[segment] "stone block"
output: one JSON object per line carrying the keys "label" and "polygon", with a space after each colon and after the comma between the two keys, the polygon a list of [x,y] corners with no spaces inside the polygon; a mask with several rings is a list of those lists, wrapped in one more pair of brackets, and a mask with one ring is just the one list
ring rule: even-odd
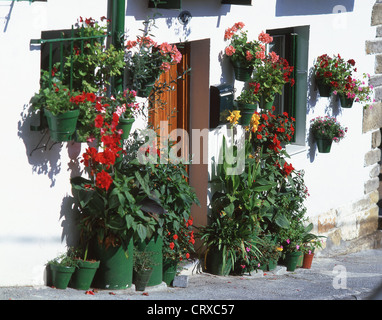
{"label": "stone block", "polygon": [[381,145],[381,131],[379,130],[377,130],[372,133],[372,149],[377,148]]}
{"label": "stone block", "polygon": [[365,46],[366,50],[366,54],[375,54],[382,53],[382,40],[378,39],[379,40],[370,40],[366,41]]}
{"label": "stone block", "polygon": [[173,287],[177,287],[186,288],[188,285],[188,276],[186,275],[178,275],[174,277],[173,283]]}
{"label": "stone block", "polygon": [[373,108],[369,108],[363,109],[363,118],[362,129],[363,133],[365,133],[369,131],[373,131],[378,130],[382,127],[382,103],[378,102],[373,105]]}
{"label": "stone block", "polygon": [[378,189],[379,187],[379,179],[378,177],[376,178],[371,179],[366,182],[365,181],[364,188],[364,193],[366,194],[374,191]]}
{"label": "stone block", "polygon": [[379,176],[380,172],[380,166],[381,165],[377,164],[373,166],[372,167],[369,172],[369,177],[372,178],[377,178]]}
{"label": "stone block", "polygon": [[374,70],[376,74],[382,74],[382,55],[376,55],[375,58],[375,65]]}
{"label": "stone block", "polygon": [[[370,77],[369,84],[372,85],[374,88],[382,86],[382,75],[373,75]],[[382,30],[382,27],[381,28]]]}
{"label": "stone block", "polygon": [[323,214],[322,214],[318,217],[317,224],[317,230],[318,234],[321,234],[326,233],[335,228],[336,226],[336,217],[337,215],[335,210],[331,210],[327,212]]}
{"label": "stone block", "polygon": [[372,234],[376,232],[378,228],[378,217],[379,207],[376,205],[361,214],[358,218],[357,224],[359,225],[359,237],[366,236]]}
{"label": "stone block", "polygon": [[371,23],[372,26],[376,26],[382,24],[382,3],[378,3],[374,4],[372,12]]}
{"label": "stone block", "polygon": [[380,161],[381,157],[381,150],[379,149],[375,149],[366,153],[364,159],[364,166],[366,167],[368,166],[377,164]]}

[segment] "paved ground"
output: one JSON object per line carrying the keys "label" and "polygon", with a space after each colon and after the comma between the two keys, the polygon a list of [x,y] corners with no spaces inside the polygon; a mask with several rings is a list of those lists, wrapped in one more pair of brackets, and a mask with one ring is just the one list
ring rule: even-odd
{"label": "paved ground", "polygon": [[[338,300],[382,300],[382,294],[374,295],[376,290],[382,282],[382,248],[328,258],[315,257],[311,269],[297,268],[294,273],[286,271],[285,267],[278,266],[274,271],[254,274],[250,276],[215,276],[207,273],[193,272],[188,277],[188,284],[186,288],[174,287],[167,287],[165,284],[149,288],[143,293],[133,289],[111,291],[107,290],[91,291],[95,294],[87,294],[83,291],[69,288],[64,290],[56,289],[44,286],[38,287],[6,287],[0,288],[0,300],[140,300],[144,301],[157,300],[181,300],[185,301],[192,300]],[[189,274],[194,270],[188,270]]]}

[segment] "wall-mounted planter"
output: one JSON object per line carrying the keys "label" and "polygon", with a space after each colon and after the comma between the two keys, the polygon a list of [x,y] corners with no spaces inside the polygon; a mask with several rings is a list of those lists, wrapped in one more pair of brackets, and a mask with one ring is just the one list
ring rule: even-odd
{"label": "wall-mounted planter", "polygon": [[[181,9],[182,4],[182,0],[159,0],[161,1],[157,4],[157,8],[166,9]],[[148,8],[155,8],[155,4],[153,0],[149,0]]]}
{"label": "wall-mounted planter", "polygon": [[222,2],[220,3],[225,4],[242,5],[252,5],[252,0],[222,0]]}

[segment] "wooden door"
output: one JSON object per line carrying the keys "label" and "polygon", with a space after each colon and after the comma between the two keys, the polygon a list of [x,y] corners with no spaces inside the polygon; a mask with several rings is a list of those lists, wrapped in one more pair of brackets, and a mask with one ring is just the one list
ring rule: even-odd
{"label": "wooden door", "polygon": [[[171,65],[171,69],[161,75],[157,83],[165,83],[171,86],[171,90],[167,89],[162,93],[158,95],[154,94],[150,97],[149,124],[156,132],[159,138],[163,134],[170,133],[176,129],[184,129],[184,134],[178,137],[176,141],[182,145],[180,147],[184,154],[189,154],[189,142],[187,136],[189,132],[189,94],[190,72],[183,73],[189,68],[190,58],[190,46],[187,44],[178,45],[178,49],[182,54],[182,59],[180,63],[176,65]],[[167,128],[160,127],[161,125],[161,121],[167,121]]]}

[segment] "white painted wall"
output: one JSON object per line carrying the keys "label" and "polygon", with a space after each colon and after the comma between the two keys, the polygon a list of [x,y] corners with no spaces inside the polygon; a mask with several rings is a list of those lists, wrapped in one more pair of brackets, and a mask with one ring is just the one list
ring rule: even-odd
{"label": "white painted wall", "polygon": [[[58,253],[64,251],[66,242],[75,240],[65,236],[72,227],[70,220],[71,195],[69,177],[80,170],[76,158],[81,154],[80,145],[68,143],[53,146],[51,150],[30,152],[37,144],[41,136],[39,132],[30,132],[29,127],[31,120],[28,113],[28,102],[39,86],[40,50],[31,50],[29,40],[40,37],[42,31],[67,28],[80,16],[98,18],[107,14],[107,1],[101,0],[64,1],[48,0],[48,2],[36,3],[4,1],[0,2],[0,105],[3,109],[0,166],[3,170],[0,191],[0,286],[43,284],[44,264]],[[309,69],[313,66],[315,57],[324,53],[341,55],[355,60],[360,71],[372,73],[374,69],[374,58],[365,54],[365,41],[375,38],[375,29],[369,26],[373,0],[354,0],[354,11],[340,14],[330,13],[335,5],[344,1],[324,0],[318,9],[312,4],[314,10],[325,8],[329,13],[279,16],[280,0],[254,0],[252,7],[221,5],[219,0],[183,0],[183,9],[190,11],[193,17],[188,27],[182,26],[176,19],[179,12],[175,10],[159,10],[164,15],[156,20],[157,29],[152,30],[158,42],[194,41],[209,39],[209,58],[203,57],[203,62],[209,59],[210,67],[204,72],[209,73],[209,85],[227,82],[238,88],[242,85],[233,81],[233,71],[227,61],[221,61],[221,55],[226,44],[223,38],[225,29],[240,21],[245,23],[250,35],[256,38],[261,30],[310,24]],[[338,120],[349,128],[349,135],[327,155],[311,152],[308,139],[305,150],[291,157],[293,167],[306,170],[306,182],[311,195],[307,202],[309,215],[313,216],[363,197],[363,183],[368,179],[368,171],[363,166],[364,155],[370,148],[371,134],[362,134],[362,107],[356,104],[352,109],[342,110],[338,108]],[[146,5],[146,1],[126,0],[126,30],[134,39],[142,25],[142,21],[153,12]],[[307,121],[316,116],[325,114],[330,103],[327,98],[317,98],[312,88],[309,93]],[[216,132],[210,132],[208,145],[217,147]],[[206,94],[203,101],[208,105],[208,98]],[[207,117],[207,111],[199,116]],[[214,155],[211,147],[210,156]],[[192,116],[197,119],[198,113]]]}

